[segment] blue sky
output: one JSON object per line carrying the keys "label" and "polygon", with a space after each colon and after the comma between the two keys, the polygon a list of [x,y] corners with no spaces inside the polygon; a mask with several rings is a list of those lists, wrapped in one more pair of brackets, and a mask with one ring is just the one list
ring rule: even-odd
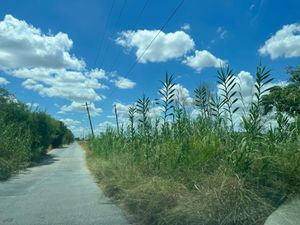
{"label": "blue sky", "polygon": [[105,125],[114,123],[112,105],[116,102],[125,124],[127,107],[144,93],[153,99],[157,98],[157,92],[160,87],[159,80],[163,79],[166,72],[175,76],[179,91],[188,99],[192,96],[192,92],[200,83],[207,83],[214,91],[216,88],[216,70],[224,63],[229,63],[246,88],[253,83],[252,76],[255,72],[256,65],[261,61],[271,69],[276,83],[286,81],[288,77],[284,70],[288,65],[299,66],[300,48],[300,22],[299,14],[300,2],[295,0],[278,1],[262,0],[251,0],[239,1],[235,0],[211,1],[185,0],[182,6],[149,48],[130,73],[128,71],[176,7],[182,0],[168,0],[164,1],[152,0],[75,0],[54,0],[32,1],[2,0],[0,10],[0,83],[15,94],[17,98],[27,103],[37,103],[41,109],[45,109],[53,116],[64,121],[78,136],[89,132],[86,114],[82,105],[86,101],[91,102],[92,118],[96,131],[99,132]]}

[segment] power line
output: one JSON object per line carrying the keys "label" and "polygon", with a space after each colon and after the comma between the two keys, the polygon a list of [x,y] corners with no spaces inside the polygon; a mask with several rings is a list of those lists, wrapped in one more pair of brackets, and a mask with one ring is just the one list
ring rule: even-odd
{"label": "power line", "polygon": [[[181,0],[179,4],[176,7],[171,14],[163,24],[158,32],[154,37],[149,43],[148,45],[143,52],[132,65],[127,72],[124,77],[127,78],[130,73],[134,68],[142,57],[143,57],[146,52],[151,46],[160,33],[162,32],[171,20],[172,19],[183,4],[185,1],[186,0]],[[112,90],[107,96],[107,97],[111,97],[111,94],[112,96],[114,90]],[[104,104],[100,105],[103,106],[103,105]]]}
{"label": "power line", "polygon": [[[133,29],[134,31],[137,27],[141,18],[143,13],[147,6],[150,1],[151,0],[146,0],[144,3],[144,4],[140,11],[135,20],[136,22],[134,26],[133,25]],[[122,50],[119,50],[119,51],[112,64],[109,70],[110,71],[112,71],[116,65],[122,52]]]}
{"label": "power line", "polygon": [[[118,16],[114,27],[111,33],[112,35],[115,32],[116,28],[118,25],[120,21],[120,19],[123,14],[125,7],[127,3],[127,0],[124,0],[120,11]],[[100,68],[101,68],[104,62],[105,56],[107,52],[108,49],[108,45],[106,45],[105,47],[104,54],[103,52],[100,62],[100,66],[101,64]]]}
{"label": "power line", "polygon": [[146,52],[151,46],[160,33],[161,33],[170,21],[175,15],[179,9],[183,4],[185,0],[181,0],[181,1],[177,6],[172,13],[167,19],[158,32],[155,36],[150,42],[143,52],[132,65],[129,69],[125,76],[128,76],[130,73],[139,62],[142,57],[143,57]]}
{"label": "power line", "polygon": [[111,6],[108,16],[107,15],[105,26],[103,35],[100,42],[99,46],[97,50],[97,52],[93,66],[93,68],[95,68],[97,61],[100,55],[100,51],[101,52],[104,40],[105,37],[107,32],[107,29],[111,15],[114,7],[115,3],[116,0],[114,0]]}

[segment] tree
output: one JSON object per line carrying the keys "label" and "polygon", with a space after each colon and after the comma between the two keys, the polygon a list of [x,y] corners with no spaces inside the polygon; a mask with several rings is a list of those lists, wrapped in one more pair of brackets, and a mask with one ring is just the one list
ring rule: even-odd
{"label": "tree", "polygon": [[289,84],[285,86],[275,86],[271,89],[269,94],[263,96],[263,105],[265,114],[269,113],[274,107],[277,110],[282,113],[286,113],[291,116],[293,117],[298,116],[300,115],[300,66],[296,66],[298,67],[289,67],[288,66],[287,71],[291,76],[289,79]]}

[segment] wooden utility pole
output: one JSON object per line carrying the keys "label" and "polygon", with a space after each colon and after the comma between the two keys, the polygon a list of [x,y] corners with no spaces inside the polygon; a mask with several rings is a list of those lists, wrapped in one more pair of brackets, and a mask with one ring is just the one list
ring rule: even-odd
{"label": "wooden utility pole", "polygon": [[89,109],[87,101],[86,104],[85,104],[88,116],[89,121],[92,134],[92,137],[95,138],[94,132],[91,119]]}
{"label": "wooden utility pole", "polygon": [[118,115],[117,111],[116,104],[114,104],[114,108],[116,120],[117,128],[117,132],[119,135],[119,126]]}

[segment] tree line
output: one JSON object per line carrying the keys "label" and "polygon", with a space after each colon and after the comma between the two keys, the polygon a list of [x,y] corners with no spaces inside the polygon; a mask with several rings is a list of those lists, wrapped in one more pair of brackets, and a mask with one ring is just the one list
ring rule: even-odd
{"label": "tree line", "polygon": [[37,108],[35,109],[18,100],[4,88],[0,88],[0,179],[6,179],[13,173],[29,165],[33,162],[36,162],[42,159],[50,148],[56,148],[69,143],[73,142],[74,138],[72,132],[68,129],[64,123],[55,119],[45,112]]}

